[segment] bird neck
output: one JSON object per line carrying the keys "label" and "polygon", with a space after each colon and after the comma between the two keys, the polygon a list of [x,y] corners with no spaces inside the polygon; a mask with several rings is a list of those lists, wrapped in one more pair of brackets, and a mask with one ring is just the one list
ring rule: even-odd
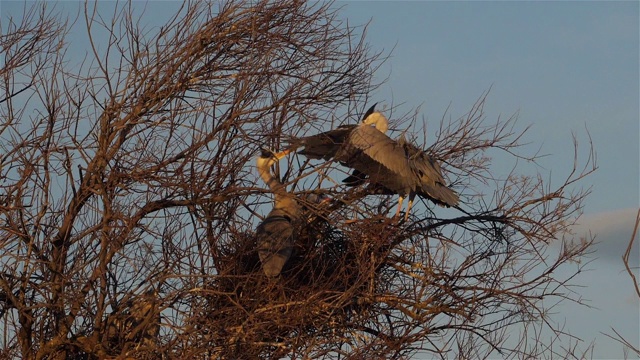
{"label": "bird neck", "polygon": [[383,133],[386,133],[388,129],[388,123],[385,118],[384,121],[377,122],[375,126],[376,129]]}
{"label": "bird neck", "polygon": [[275,197],[275,204],[274,209],[285,213],[290,217],[295,219],[298,215],[298,205],[296,201],[291,194],[285,193],[274,193]]}
{"label": "bird neck", "polygon": [[257,161],[257,167],[259,174],[262,179],[267,185],[274,193],[279,193],[284,191],[284,187],[277,178],[276,178],[271,174],[270,169],[271,165],[275,162],[273,159],[265,159],[260,157]]}
{"label": "bird neck", "polygon": [[258,158],[257,163],[258,172],[260,176],[274,194],[274,204],[275,202],[274,210],[278,210],[287,213],[291,218],[295,218],[298,214],[297,209],[297,203],[292,194],[287,192],[284,185],[277,178],[271,174],[270,169],[271,165],[276,161],[271,159]]}

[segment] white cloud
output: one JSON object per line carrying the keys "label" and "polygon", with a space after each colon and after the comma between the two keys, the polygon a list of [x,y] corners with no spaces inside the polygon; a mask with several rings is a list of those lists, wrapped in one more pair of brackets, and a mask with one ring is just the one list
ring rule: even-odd
{"label": "white cloud", "polygon": [[[619,264],[622,270],[623,266],[622,257],[626,250],[632,234],[636,219],[638,209],[630,208],[586,215],[579,220],[579,224],[574,227],[573,232],[579,237],[590,233],[596,236],[595,257]],[[639,262],[638,258],[640,257],[638,234],[636,234],[636,240],[631,253],[630,262],[632,267],[637,267]]]}
{"label": "white cloud", "polygon": [[[594,358],[623,358],[624,354],[621,345],[602,334],[612,334],[611,328],[615,328],[636,347],[639,331],[637,320],[639,315],[638,310],[639,299],[636,295],[632,280],[626,272],[622,259],[631,238],[638,211],[636,207],[586,215],[579,219],[579,224],[573,228],[576,240],[590,233],[596,236],[595,253],[589,257],[596,258],[587,266],[588,270],[574,280],[583,287],[577,291],[591,307],[576,306],[571,303],[563,303],[557,309],[566,320],[569,332],[583,340],[584,348],[592,341],[595,341]],[[640,255],[640,239],[636,238],[630,259],[631,265],[638,277],[638,259]]]}

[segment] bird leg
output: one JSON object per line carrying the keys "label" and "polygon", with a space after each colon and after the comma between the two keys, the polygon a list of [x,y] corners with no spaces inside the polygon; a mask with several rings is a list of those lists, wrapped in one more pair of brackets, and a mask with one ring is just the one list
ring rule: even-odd
{"label": "bird leg", "polygon": [[405,222],[407,221],[409,216],[412,205],[415,197],[415,193],[410,193],[409,195],[409,199],[408,206],[407,210],[405,214]]}
{"label": "bird leg", "polygon": [[402,208],[403,198],[402,196],[399,196],[398,207],[397,211],[394,217],[396,218],[399,217],[400,213]]}

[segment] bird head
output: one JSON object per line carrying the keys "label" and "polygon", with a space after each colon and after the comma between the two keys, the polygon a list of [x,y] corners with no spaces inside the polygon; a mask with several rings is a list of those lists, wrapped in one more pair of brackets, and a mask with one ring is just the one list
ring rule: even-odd
{"label": "bird head", "polygon": [[261,152],[256,161],[258,169],[267,169],[276,162],[280,160],[293,150],[289,149],[280,152],[276,152],[272,150],[265,148],[261,148]]}
{"label": "bird head", "polygon": [[380,112],[375,110],[376,103],[366,112],[363,118],[363,124],[368,125],[374,125],[380,132],[385,133],[388,129],[388,119]]}
{"label": "bird head", "polygon": [[332,199],[331,197],[325,194],[316,194],[311,193],[303,195],[303,198],[305,201],[313,205],[323,205],[329,203]]}
{"label": "bird head", "polygon": [[261,148],[261,151],[260,158],[267,159],[271,159],[275,161],[279,161],[280,160],[290,153],[293,150],[289,149],[280,152],[276,152],[272,150],[265,148]]}
{"label": "bird head", "polygon": [[367,118],[370,115],[375,112],[375,108],[377,104],[378,103],[374,103],[365,113],[363,116],[362,121],[364,122]]}

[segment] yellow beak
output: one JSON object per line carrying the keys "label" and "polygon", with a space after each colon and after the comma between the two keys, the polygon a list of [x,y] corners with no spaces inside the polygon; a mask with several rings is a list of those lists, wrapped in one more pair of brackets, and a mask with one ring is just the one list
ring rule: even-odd
{"label": "yellow beak", "polygon": [[283,158],[287,155],[292,151],[291,149],[287,149],[287,150],[282,151],[278,153],[275,153],[274,156],[279,160]]}

